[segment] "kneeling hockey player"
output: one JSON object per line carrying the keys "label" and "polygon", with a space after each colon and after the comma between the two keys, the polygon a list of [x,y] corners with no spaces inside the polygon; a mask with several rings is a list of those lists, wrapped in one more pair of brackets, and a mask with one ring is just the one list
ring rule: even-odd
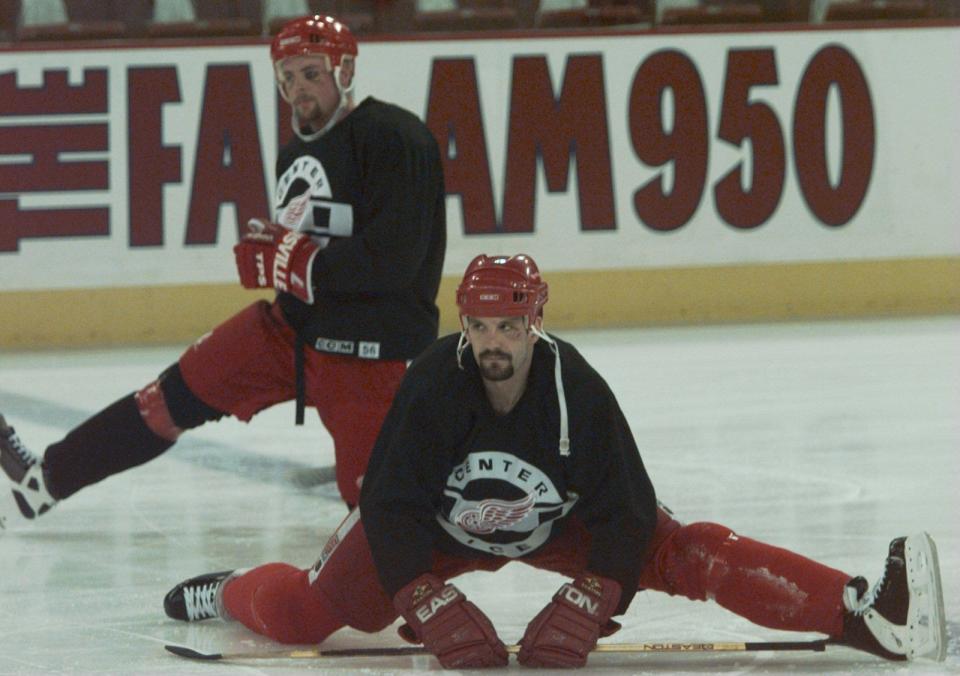
{"label": "kneeling hockey player", "polygon": [[238,620],[252,630],[282,643],[319,643],[342,626],[375,633],[402,616],[401,636],[424,645],[449,669],[507,665],[508,652],[488,617],[448,580],[469,571],[498,569],[514,560],[570,578],[529,624],[520,640],[519,662],[527,666],[582,667],[599,640],[620,628],[612,618],[625,612],[638,590],[654,590],[695,600],[710,600],[757,624],[776,629],[824,633],[830,640],[892,660],[945,658],[946,634],[935,542],[925,533],[893,539],[882,578],[871,587],[867,581],[780,548],[745,537],[713,522],[681,523],[658,502],[628,424],[607,384],[571,345],[544,332],[542,315],[548,289],[531,257],[478,257],[469,266],[456,294],[463,332],[440,339],[409,368],[379,435],[362,488],[360,504],[333,535],[314,567],[304,570],[279,562],[241,571],[208,574],[185,581],[168,592],[164,607],[169,616],[186,622],[215,617]]}

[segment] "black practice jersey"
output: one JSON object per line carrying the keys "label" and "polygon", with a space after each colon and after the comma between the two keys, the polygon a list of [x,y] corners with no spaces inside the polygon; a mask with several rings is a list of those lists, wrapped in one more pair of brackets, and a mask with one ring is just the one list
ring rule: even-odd
{"label": "black practice jersey", "polygon": [[323,351],[374,359],[412,359],[436,339],[439,313],[435,303],[445,252],[445,196],[439,148],[426,126],[412,112],[368,97],[324,135],[309,142],[296,137],[278,156],[275,222],[310,234],[322,247],[311,270],[315,301],[311,306],[284,292],[277,298],[288,320],[309,345]]}
{"label": "black practice jersey", "polygon": [[555,381],[555,356],[544,339],[536,342],[527,389],[509,414],[497,415],[488,401],[471,348],[464,351],[461,370],[456,361],[457,334],[439,339],[410,366],[382,428],[362,484],[360,514],[383,586],[392,595],[417,576],[430,570],[432,548],[470,558],[496,556],[517,559],[536,551],[564,530],[569,517],[578,517],[592,534],[587,570],[619,581],[624,589],[618,612],[623,612],[634,597],[647,546],[656,526],[656,498],[625,417],[606,383],[571,345],[558,339],[569,424],[570,453],[566,457],[559,452],[560,408]]}

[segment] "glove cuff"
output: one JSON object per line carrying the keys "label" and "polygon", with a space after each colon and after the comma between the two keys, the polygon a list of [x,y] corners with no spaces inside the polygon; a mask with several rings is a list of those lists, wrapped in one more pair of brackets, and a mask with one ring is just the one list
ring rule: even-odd
{"label": "glove cuff", "polygon": [[606,624],[614,613],[621,597],[622,591],[621,585],[615,580],[590,573],[583,573],[571,583],[564,584],[552,598],[555,602],[569,607],[592,618],[602,627]]}
{"label": "glove cuff", "polygon": [[313,304],[314,298],[312,282],[312,269],[314,261],[319,251],[319,247],[307,236],[293,231],[287,231],[276,243],[276,254],[274,258],[274,287],[279,291],[288,292],[307,304]]}
{"label": "glove cuff", "polygon": [[394,606],[397,611],[402,614],[415,606],[421,602],[433,592],[440,589],[444,586],[444,582],[438,577],[430,572],[419,576],[400,589],[393,597]]}
{"label": "glove cuff", "polygon": [[398,591],[393,600],[395,608],[419,635],[422,626],[442,613],[448,608],[459,602],[465,601],[463,594],[453,585],[445,582],[435,575],[428,573],[418,577]]}

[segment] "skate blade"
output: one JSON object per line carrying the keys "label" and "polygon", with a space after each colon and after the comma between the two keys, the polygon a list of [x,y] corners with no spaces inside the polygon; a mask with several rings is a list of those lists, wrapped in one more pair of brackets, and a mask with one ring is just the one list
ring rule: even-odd
{"label": "skate blade", "polygon": [[911,601],[908,613],[908,655],[910,659],[921,658],[944,661],[946,657],[947,639],[943,595],[937,550],[934,540],[926,532],[907,537],[905,544],[906,562]]}

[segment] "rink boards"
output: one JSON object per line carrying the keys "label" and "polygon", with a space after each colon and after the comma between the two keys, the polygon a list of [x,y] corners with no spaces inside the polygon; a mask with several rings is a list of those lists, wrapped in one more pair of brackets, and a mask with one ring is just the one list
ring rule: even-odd
{"label": "rink boards", "polygon": [[[556,328],[960,312],[960,26],[933,25],[860,30],[816,28],[707,33],[521,34],[362,41],[356,90],[403,106],[424,117],[444,152],[448,195],[448,249],[440,297],[443,331],[456,328],[453,288],[466,263],[477,253],[529,253],[535,257],[552,289],[548,320]],[[286,109],[278,100],[264,43],[138,45],[80,49],[12,49],[0,55],[0,326],[0,348],[186,342],[264,293],[242,291],[236,281],[232,251],[239,222],[270,212],[275,149],[289,135]]]}

